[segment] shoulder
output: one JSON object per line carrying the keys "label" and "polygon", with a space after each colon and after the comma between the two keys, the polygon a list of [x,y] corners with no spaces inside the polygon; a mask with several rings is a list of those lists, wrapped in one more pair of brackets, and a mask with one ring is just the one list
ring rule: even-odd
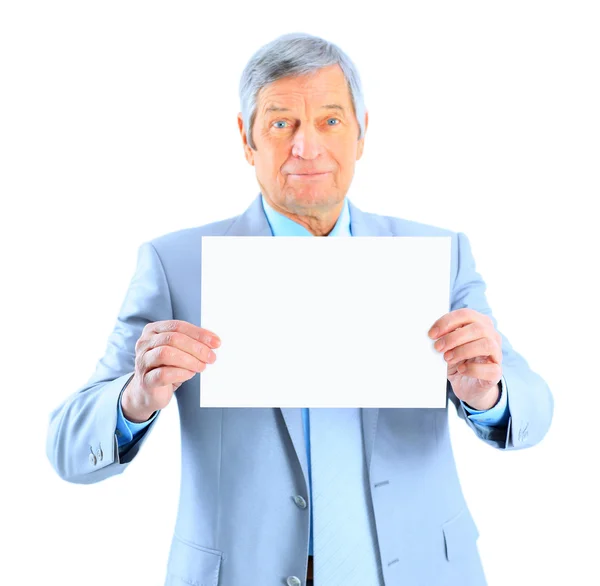
{"label": "shoulder", "polygon": [[219,236],[225,234],[229,228],[239,216],[235,216],[229,218],[213,222],[198,226],[178,230],[161,235],[150,240],[149,242],[157,250],[159,254],[167,252],[178,251],[189,251],[201,244],[201,238],[204,236]]}
{"label": "shoulder", "polygon": [[362,212],[363,215],[368,217],[369,221],[378,225],[388,231],[397,236],[447,236],[456,237],[457,232],[449,229],[399,217],[366,212]]}
{"label": "shoulder", "polygon": [[447,228],[394,216],[385,215],[366,212],[361,212],[364,216],[364,220],[371,226],[376,227],[378,233],[401,237],[450,237],[451,282],[455,283],[459,266],[472,266],[472,257],[468,238],[464,233]]}

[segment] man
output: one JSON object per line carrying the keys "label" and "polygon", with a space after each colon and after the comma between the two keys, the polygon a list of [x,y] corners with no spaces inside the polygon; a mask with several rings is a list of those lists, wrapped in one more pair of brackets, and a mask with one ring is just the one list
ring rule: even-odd
{"label": "man", "polygon": [[[168,563],[166,585],[238,586],[244,584],[303,586],[325,586],[357,584],[364,586],[480,586],[486,583],[477,548],[478,531],[462,494],[450,443],[447,409],[227,409],[199,407],[199,374],[215,361],[221,341],[217,333],[199,327],[202,236],[452,236],[451,311],[436,320],[428,334],[448,363],[446,390],[457,411],[479,439],[499,450],[523,449],[539,443],[552,423],[553,399],[547,385],[497,330],[466,235],[406,220],[362,212],[346,198],[356,162],[362,155],[368,120],[359,76],[351,60],[337,46],[310,35],[289,33],[260,48],[245,68],[240,85],[241,110],[237,120],[247,161],[254,166],[261,191],[244,214],[197,228],[170,233],[140,246],[137,267],[106,350],[90,380],[51,413],[47,444],[48,457],[58,474],[67,481],[88,484],[122,473],[133,461],[165,408],[175,394],[181,421],[182,459],[181,499]],[[357,360],[361,345],[369,342],[357,339]],[[259,381],[248,381],[248,393]]]}

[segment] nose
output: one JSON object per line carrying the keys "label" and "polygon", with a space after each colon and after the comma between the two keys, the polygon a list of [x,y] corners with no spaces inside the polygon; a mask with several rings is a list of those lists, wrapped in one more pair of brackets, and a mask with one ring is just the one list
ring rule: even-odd
{"label": "nose", "polygon": [[319,156],[322,151],[321,137],[320,137],[317,129],[309,125],[302,125],[294,135],[293,139],[292,154],[295,156],[310,160]]}

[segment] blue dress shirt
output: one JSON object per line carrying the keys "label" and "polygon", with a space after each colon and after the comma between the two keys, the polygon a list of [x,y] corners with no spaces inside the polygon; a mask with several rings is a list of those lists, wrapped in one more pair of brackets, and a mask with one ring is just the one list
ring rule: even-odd
{"label": "blue dress shirt", "polygon": [[[470,419],[477,424],[490,426],[507,424],[509,415],[506,393],[506,383],[503,376],[500,384],[501,392],[499,401],[493,408],[483,411],[474,410],[461,401]],[[264,210],[274,236],[314,236],[311,232],[303,226],[272,208],[262,195],[262,201]],[[137,423],[128,421],[123,414],[119,399],[117,423],[117,435],[119,450],[121,454],[138,440],[144,430],[157,416],[157,411],[147,422]],[[328,236],[352,236],[348,203],[345,198],[342,211],[334,227]],[[308,465],[310,494],[312,503],[312,486],[310,448],[309,413],[307,408],[303,408],[302,413]],[[312,518],[310,524],[310,531],[309,554],[313,556],[313,541]]]}

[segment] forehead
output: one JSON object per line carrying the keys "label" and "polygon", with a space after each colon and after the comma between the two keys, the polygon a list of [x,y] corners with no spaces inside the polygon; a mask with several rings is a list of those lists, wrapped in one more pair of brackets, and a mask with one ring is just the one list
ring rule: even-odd
{"label": "forehead", "polygon": [[265,115],[275,112],[290,111],[296,107],[303,107],[306,103],[320,108],[337,106],[343,110],[351,109],[351,99],[347,82],[339,65],[334,65],[323,68],[312,74],[300,76],[282,78],[261,89],[258,95],[257,104],[258,113]]}

